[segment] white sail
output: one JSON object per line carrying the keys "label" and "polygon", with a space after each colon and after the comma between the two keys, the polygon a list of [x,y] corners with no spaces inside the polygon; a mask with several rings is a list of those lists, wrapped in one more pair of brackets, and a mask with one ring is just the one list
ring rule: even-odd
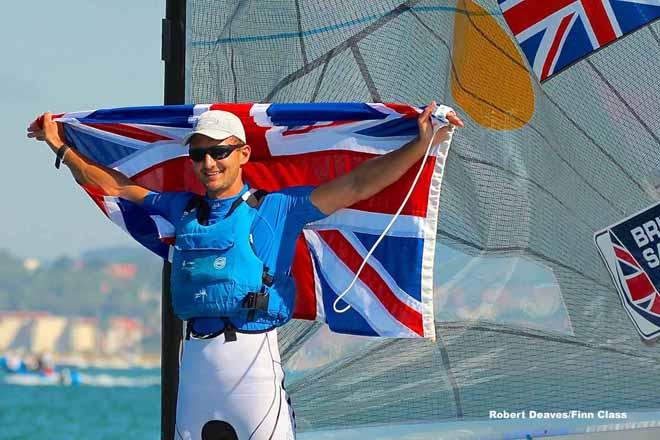
{"label": "white sail", "polygon": [[[577,63],[541,85],[504,20],[499,4],[508,8],[521,1],[471,0],[357,0],[242,2],[188,0],[187,7],[186,85],[188,102],[321,102],[326,101],[403,102],[422,106],[434,99],[456,108],[468,127],[455,133],[442,191],[435,269],[437,342],[376,339],[357,341],[317,332],[320,325],[294,321],[280,332],[283,359],[292,379],[289,385],[300,431],[360,427],[372,424],[456,423],[468,419],[494,424],[490,410],[557,412],[574,410],[623,412],[652,411],[644,416],[658,419],[660,358],[657,347],[640,339],[594,246],[593,233],[657,202],[660,173],[660,24],[656,22],[631,33]],[[596,418],[577,425],[612,425],[614,421]],[[558,422],[559,431],[570,424]]]}

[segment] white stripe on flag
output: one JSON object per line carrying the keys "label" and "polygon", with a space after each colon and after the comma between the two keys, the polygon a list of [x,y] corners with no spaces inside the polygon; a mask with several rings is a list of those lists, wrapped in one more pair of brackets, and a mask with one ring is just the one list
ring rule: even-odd
{"label": "white stripe on flag", "polygon": [[128,233],[128,230],[124,221],[123,215],[119,206],[117,197],[109,196],[104,196],[103,199],[107,214],[111,221],[117,225],[122,229]]}
{"label": "white stripe on flag", "polygon": [[[555,71],[557,63],[562,53],[562,49],[569,35],[572,28],[578,17],[577,13],[576,15],[573,15],[561,39],[558,47],[560,48],[555,55],[553,60],[551,62],[550,68],[548,72],[549,74],[553,74]],[[594,47],[598,46],[597,42]]]}
{"label": "white stripe on flag", "polygon": [[424,333],[425,337],[435,340],[436,338],[434,315],[433,291],[434,285],[433,279],[434,275],[435,251],[441,190],[446,161],[454,132],[454,127],[449,132],[449,136],[437,147],[438,152],[432,179],[429,188],[427,206],[427,216],[424,222],[425,226],[424,246],[422,262],[421,279],[421,297]]}
{"label": "white stripe on flag", "polygon": [[187,150],[181,143],[168,141],[160,141],[146,146],[132,155],[114,163],[112,167],[116,169],[129,177],[132,177],[147,169],[166,161],[180,157],[185,157],[189,154]]}
{"label": "white stripe on flag", "polygon": [[82,132],[94,138],[105,140],[111,143],[133,149],[138,150],[142,149],[145,145],[149,145],[149,143],[129,137],[109,132],[83,124],[76,120],[67,122],[68,126],[77,131]]}
{"label": "white stripe on flag", "polygon": [[[600,44],[587,14],[581,2],[578,1],[569,6],[575,10],[570,11],[576,14],[567,28],[565,35],[566,37],[570,32],[570,28],[578,17],[580,18],[583,26],[588,38],[590,41],[593,48],[598,48]],[[553,42],[556,34],[556,33],[561,21],[567,14],[564,15],[557,18],[557,29],[553,29],[552,35],[549,36]],[[556,55],[557,59],[561,53],[560,49]],[[565,38],[561,39],[565,41]],[[543,37],[545,40],[546,36]]]}
{"label": "white stripe on flag", "polygon": [[[390,214],[377,213],[347,208],[340,210],[325,218],[309,224],[304,227],[307,229],[317,230],[334,229],[348,229],[354,232],[376,235],[380,235],[389,223],[392,217]],[[394,223],[388,232],[388,236],[419,238],[424,238],[425,219],[421,217],[409,215],[400,215]]]}
{"label": "white stripe on flag", "polygon": [[[312,269],[314,280],[314,287],[316,306],[316,320],[322,322],[326,322],[326,317],[323,298],[322,289],[321,283],[318,274],[315,259],[311,258]],[[306,230],[302,232],[306,234]]]}
{"label": "white stripe on flag", "polygon": [[622,31],[616,15],[612,7],[611,1],[603,1],[603,5],[617,38],[622,36],[623,32]]}
{"label": "white stripe on flag", "polygon": [[147,124],[123,124],[125,125],[156,134],[164,137],[168,137],[172,139],[172,141],[179,142],[189,133],[191,132],[192,128],[188,127],[177,127],[163,126]]}
{"label": "white stripe on flag", "polygon": [[[316,124],[320,127],[304,133],[282,135],[289,128],[281,126],[273,127],[266,132],[266,137],[271,155],[276,156],[293,155],[325,151],[342,150],[367,153],[381,155],[400,148],[406,143],[412,140],[415,136],[398,136],[376,137],[359,134],[358,131],[370,128],[386,122],[385,120],[372,120],[356,122],[344,125],[323,127],[323,123]],[[393,116],[392,120],[399,118]]]}
{"label": "white stripe on flag", "polygon": [[660,0],[620,0],[620,1],[628,3],[635,3],[653,6],[659,6],[660,8]]}
{"label": "white stripe on flag", "polygon": [[194,117],[198,117],[203,113],[209,110],[210,110],[211,104],[195,104],[193,108],[193,115]]}
{"label": "white stripe on flag", "polygon": [[[539,78],[541,77],[544,65],[549,52],[552,46],[556,32],[558,31],[562,16],[556,17],[553,16],[545,20],[546,29],[543,35],[535,56],[533,60],[533,70]],[[523,42],[538,33],[538,29],[535,27],[531,27],[516,35],[519,42]],[[569,8],[574,9],[574,5],[570,5],[563,9]]]}
{"label": "white stripe on flag", "polygon": [[504,12],[522,2],[528,0],[507,0],[499,4],[501,10]]}
{"label": "white stripe on flag", "polygon": [[175,229],[173,225],[163,217],[159,215],[150,215],[151,219],[153,220],[158,231],[159,238],[169,238],[175,236]]}
{"label": "white stripe on flag", "polygon": [[[368,106],[375,110],[388,115],[394,115],[399,117],[402,115],[399,113],[393,108],[389,107],[383,103],[366,103]],[[419,113],[421,113],[421,111],[418,107],[410,106],[413,108]]]}
{"label": "white stripe on flag", "polygon": [[211,105],[209,104],[198,104],[193,106],[193,114],[188,118],[188,122],[194,127],[200,115],[205,112],[209,110],[210,110]]}
{"label": "white stripe on flag", "polygon": [[77,123],[79,119],[86,118],[96,110],[86,111],[72,112],[63,114],[60,118],[55,119],[56,122]]}
{"label": "white stripe on flag", "polygon": [[[539,22],[531,25],[517,34],[515,35],[518,41],[522,42],[535,35],[545,28],[545,34],[543,38],[552,41],[562,19],[571,13],[581,13],[577,1],[567,5],[564,7],[554,12]],[[540,51],[537,55],[539,56]]]}
{"label": "white stripe on flag", "polygon": [[267,111],[271,104],[269,103],[256,103],[251,106],[249,114],[255,122],[256,125],[262,127],[271,127],[274,125]]}
{"label": "white stripe on flag", "polygon": [[[368,261],[367,259],[367,264],[373,268],[387,285],[396,297],[402,302],[418,312],[422,313],[422,303],[411,296],[401,288],[377,259],[372,255]],[[367,255],[368,251],[354,234],[349,231],[339,231],[351,244],[363,259]]]}
{"label": "white stripe on flag", "polygon": [[[358,134],[357,131],[379,125],[387,121],[399,119],[401,115],[384,106],[390,114],[385,119],[376,119],[352,122],[348,124],[323,127],[334,121],[322,121],[313,125],[320,127],[304,133],[283,135],[289,128],[285,126],[275,126],[267,113],[270,104],[254,104],[249,112],[258,126],[269,128],[266,132],[266,137],[270,153],[274,156],[292,155],[335,150],[349,150],[355,152],[362,152],[380,155],[399,148],[407,142],[412,140],[415,136],[399,136],[375,137]],[[379,107],[378,111],[384,111]]]}
{"label": "white stripe on flag", "polygon": [[[420,338],[420,336],[393,317],[368,287],[359,279],[343,298],[353,309],[363,317],[371,328],[378,334],[383,337]],[[336,294],[348,286],[354,275],[352,271],[338,258],[330,248],[326,246],[314,231],[305,231],[306,238],[320,262],[327,282]],[[329,310],[328,313],[333,314],[335,311]]]}

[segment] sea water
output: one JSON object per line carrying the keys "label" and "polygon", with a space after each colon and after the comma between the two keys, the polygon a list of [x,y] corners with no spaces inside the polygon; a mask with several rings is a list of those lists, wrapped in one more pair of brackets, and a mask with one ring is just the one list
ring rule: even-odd
{"label": "sea water", "polygon": [[81,370],[81,379],[87,383],[76,386],[48,385],[19,385],[7,383],[8,376],[0,374],[0,440],[74,440],[85,439],[160,440],[160,369],[137,369],[132,370]]}
{"label": "sea water", "polygon": [[[81,439],[160,440],[160,369],[102,370],[80,370],[82,384],[78,386],[11,384],[11,378],[0,373],[0,440],[77,440]],[[403,425],[332,431],[299,433],[300,440],[386,440],[493,439],[529,438],[530,433],[532,438],[590,432],[581,420],[574,420],[570,423],[554,421],[492,421],[428,423],[413,425]],[[606,428],[591,422],[593,431],[613,431],[614,437],[597,438],[593,440],[626,438],[647,440],[659,438],[660,412],[631,414],[625,422],[617,421]]]}

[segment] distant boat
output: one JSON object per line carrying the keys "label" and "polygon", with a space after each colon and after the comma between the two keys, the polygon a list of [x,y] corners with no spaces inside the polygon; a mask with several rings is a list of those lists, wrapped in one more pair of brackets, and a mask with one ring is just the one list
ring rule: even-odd
{"label": "distant boat", "polygon": [[40,366],[36,369],[31,369],[20,357],[0,357],[0,372],[5,374],[0,374],[0,378],[6,383],[16,385],[59,385],[68,386],[80,384],[80,377],[78,372],[74,369],[60,367],[44,366]]}

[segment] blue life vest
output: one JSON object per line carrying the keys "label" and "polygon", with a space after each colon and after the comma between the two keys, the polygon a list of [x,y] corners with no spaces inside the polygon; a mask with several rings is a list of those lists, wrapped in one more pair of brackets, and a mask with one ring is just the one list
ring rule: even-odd
{"label": "blue life vest", "polygon": [[202,217],[208,218],[208,204],[201,198],[197,198],[192,208],[187,208],[177,226],[172,265],[171,279],[172,301],[175,314],[182,320],[197,318],[222,318],[239,330],[260,331],[284,324],[292,317],[295,292],[295,284],[289,272],[273,275],[256,255],[251,243],[251,226],[257,212],[253,192],[247,191],[236,201],[227,214],[212,225],[205,225]]}

